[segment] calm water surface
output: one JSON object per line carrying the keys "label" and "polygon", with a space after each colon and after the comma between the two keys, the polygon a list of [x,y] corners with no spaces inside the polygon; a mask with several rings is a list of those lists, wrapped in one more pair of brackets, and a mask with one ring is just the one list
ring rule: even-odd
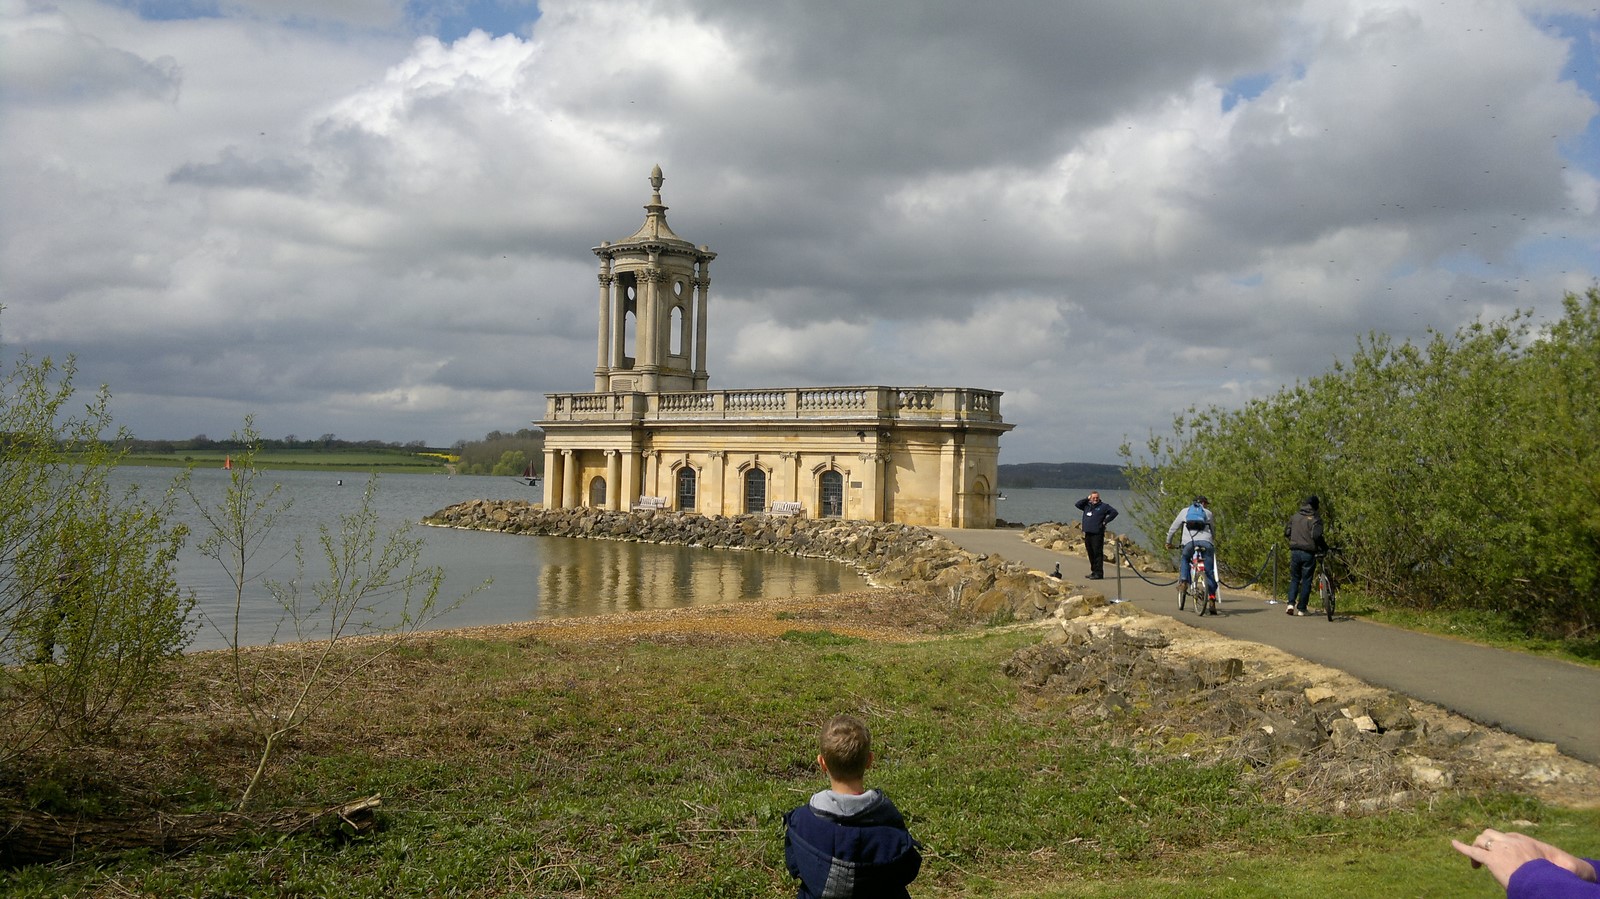
{"label": "calm water surface", "polygon": [[[1004,521],[1026,525],[1047,522],[1060,522],[1065,523],[1081,521],[1082,514],[1074,505],[1089,494],[1089,489],[1023,488],[1004,488],[1005,499],[997,503],[997,515]],[[1119,516],[1111,526],[1111,530],[1137,535],[1139,530],[1134,526],[1131,514],[1133,495],[1130,491],[1101,489],[1099,492],[1102,500],[1119,510]]]}
{"label": "calm water surface", "polygon": [[[423,538],[422,564],[441,566],[447,575],[441,597],[449,601],[491,578],[493,583],[430,625],[436,629],[736,602],[742,600],[854,591],[868,586],[853,569],[836,563],[769,553],[693,548],[571,538],[537,537],[416,526],[414,533]],[[339,516],[359,510],[367,476],[326,472],[264,472],[257,483],[266,490],[276,483],[291,504],[255,558],[240,617],[241,643],[256,644],[295,639],[263,580],[289,581],[295,574],[291,552],[296,536],[303,540],[307,582],[326,579],[326,564],[316,543],[319,523],[337,531]],[[539,499],[537,491],[509,478],[389,474],[379,477],[376,507],[385,533],[451,504],[472,499]],[[233,588],[225,570],[195,549],[198,537],[193,535],[177,563],[177,581],[196,594],[200,625],[192,649],[222,648],[233,622]],[[128,466],[113,472],[114,484],[137,486],[149,495],[160,495],[180,472],[175,469]],[[229,483],[228,472],[207,469],[193,471],[194,492],[210,505],[220,502]],[[200,535],[204,525],[186,500],[179,504],[179,517]]]}

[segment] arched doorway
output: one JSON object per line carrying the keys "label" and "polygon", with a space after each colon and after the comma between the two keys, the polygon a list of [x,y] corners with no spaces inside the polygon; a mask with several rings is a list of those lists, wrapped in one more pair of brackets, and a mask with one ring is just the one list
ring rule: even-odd
{"label": "arched doorway", "polygon": [[843,475],[838,471],[830,469],[822,472],[819,479],[819,517],[843,517],[844,496]]}
{"label": "arched doorway", "polygon": [[589,487],[589,500],[588,505],[592,508],[605,508],[607,493],[607,485],[605,479],[597,476],[591,480]]}

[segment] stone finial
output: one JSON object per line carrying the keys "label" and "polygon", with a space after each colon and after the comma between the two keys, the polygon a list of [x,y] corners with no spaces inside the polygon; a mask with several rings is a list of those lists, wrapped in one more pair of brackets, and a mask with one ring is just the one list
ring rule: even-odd
{"label": "stone finial", "polygon": [[650,175],[649,181],[656,196],[656,202],[659,203],[659,195],[661,187],[664,181],[664,176],[658,163],[653,168]]}

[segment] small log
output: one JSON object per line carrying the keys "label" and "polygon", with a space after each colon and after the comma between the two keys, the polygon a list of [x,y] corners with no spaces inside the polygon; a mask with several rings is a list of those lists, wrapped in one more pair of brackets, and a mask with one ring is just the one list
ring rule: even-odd
{"label": "small log", "polygon": [[170,814],[157,811],[135,814],[89,818],[69,818],[23,807],[10,798],[0,798],[0,867],[8,868],[70,860],[83,853],[110,854],[136,849],[148,849],[168,854],[181,854],[203,845],[221,843],[247,833],[267,831],[288,835],[326,826],[348,835],[366,833],[377,827],[381,796],[377,794],[330,807],[303,809],[285,809],[259,814],[231,812],[187,814]]}

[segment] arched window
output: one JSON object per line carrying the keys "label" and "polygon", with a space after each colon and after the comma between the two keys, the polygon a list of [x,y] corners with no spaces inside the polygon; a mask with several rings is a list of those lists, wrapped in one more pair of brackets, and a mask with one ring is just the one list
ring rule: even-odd
{"label": "arched window", "polygon": [[842,517],[844,500],[843,475],[835,470],[827,470],[821,473],[819,481],[819,508],[821,517]]}
{"label": "arched window", "polygon": [[621,331],[623,339],[619,350],[623,356],[618,362],[620,366],[632,367],[637,357],[637,330],[639,318],[637,287],[634,274],[626,273],[618,277],[622,298],[621,310],[622,314]]}
{"label": "arched window", "polygon": [[593,508],[603,508],[606,502],[607,488],[605,479],[598,476],[591,480],[589,490],[589,506]]}
{"label": "arched window", "polygon": [[694,511],[697,507],[697,475],[695,469],[685,464],[677,473],[676,480],[676,488],[677,510],[682,511]]}
{"label": "arched window", "polygon": [[765,472],[758,468],[752,468],[745,475],[745,505],[744,510],[746,514],[751,514],[764,512],[766,508],[767,484],[767,477]]}
{"label": "arched window", "polygon": [[687,321],[684,307],[680,305],[674,305],[670,311],[669,334],[669,354],[675,356],[684,356],[686,352],[685,347],[687,335]]}

